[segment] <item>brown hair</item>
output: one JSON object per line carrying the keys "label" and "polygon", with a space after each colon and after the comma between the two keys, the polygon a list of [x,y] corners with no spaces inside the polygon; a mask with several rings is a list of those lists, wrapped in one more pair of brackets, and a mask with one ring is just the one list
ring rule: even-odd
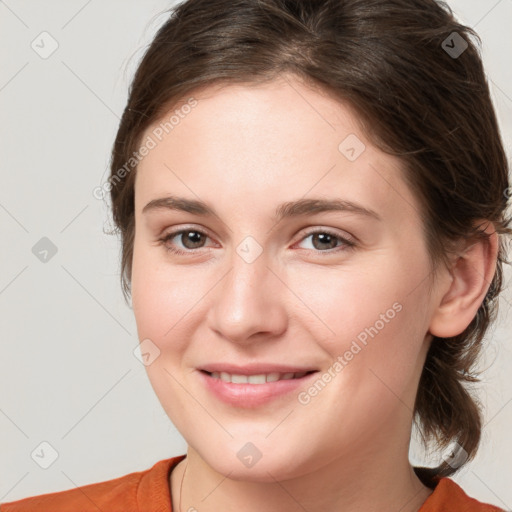
{"label": "brown hair", "polygon": [[[482,44],[475,31],[457,22],[445,2],[425,0],[189,0],[177,6],[155,36],[136,71],[113,148],[111,163],[111,196],[114,221],[122,237],[122,285],[126,298],[129,294],[134,235],[134,188],[136,165],[132,156],[141,142],[143,131],[193,90],[216,83],[256,84],[270,81],[287,72],[353,106],[369,139],[384,152],[400,157],[407,170],[405,178],[419,202],[433,274],[439,262],[446,262],[455,241],[484,236],[474,221],[487,218],[501,236],[512,234],[506,214],[509,187],[507,162],[481,59],[472,38]],[[461,335],[432,341],[421,376],[414,409],[415,417],[420,420],[423,442],[434,441],[442,450],[455,441],[468,453],[468,460],[474,457],[481,437],[481,409],[466,385],[479,380],[473,370],[486,331],[496,316],[497,298],[502,288],[502,263],[507,263],[504,239],[500,236],[497,268],[486,297],[474,319]],[[460,466],[444,461],[436,468],[414,468],[421,479],[432,488],[435,477],[452,475]]]}

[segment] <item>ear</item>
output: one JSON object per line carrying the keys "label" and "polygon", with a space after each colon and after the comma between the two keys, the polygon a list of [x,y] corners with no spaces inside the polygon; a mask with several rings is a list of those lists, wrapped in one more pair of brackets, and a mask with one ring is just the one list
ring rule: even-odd
{"label": "ear", "polygon": [[488,238],[469,242],[465,242],[462,253],[457,256],[448,270],[448,276],[441,281],[442,286],[441,297],[432,315],[428,331],[435,336],[443,338],[456,336],[464,331],[474,318],[485,297],[495,273],[499,243],[499,239],[493,224],[483,219],[476,224],[481,225]]}

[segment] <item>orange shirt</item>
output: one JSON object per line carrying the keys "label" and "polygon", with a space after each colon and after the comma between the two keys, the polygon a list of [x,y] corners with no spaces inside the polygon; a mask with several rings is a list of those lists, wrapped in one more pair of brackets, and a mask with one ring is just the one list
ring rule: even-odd
{"label": "orange shirt", "polygon": [[[131,473],[115,479],[83,486],[68,490],[40,495],[0,504],[0,512],[172,512],[169,484],[170,471],[187,455],[182,455],[159,461],[147,470]],[[480,502],[470,497],[450,478],[441,478],[433,492],[424,503],[419,512],[505,512],[500,508]]]}

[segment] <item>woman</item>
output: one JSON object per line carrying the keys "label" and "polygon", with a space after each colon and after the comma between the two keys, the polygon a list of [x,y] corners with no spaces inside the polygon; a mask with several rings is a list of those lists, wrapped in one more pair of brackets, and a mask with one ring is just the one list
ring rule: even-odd
{"label": "woman", "polygon": [[[501,290],[510,220],[507,216],[508,166],[482,65],[469,28],[457,23],[447,6],[433,0],[239,0],[187,0],[176,9],[157,34],[137,70],[113,149],[109,184],[114,219],[122,237],[122,280],[126,297],[131,296],[144,362],[152,385],[164,409],[188,443],[187,454],[157,462],[152,468],[105,482],[2,504],[2,512],[37,510],[243,511],[389,510],[423,512],[446,510],[500,511],[471,498],[449,477],[475,456],[481,434],[481,412],[465,385],[476,380],[474,369],[482,339],[495,315],[495,302]],[[412,467],[407,457],[413,425],[420,429],[427,447],[435,446],[439,452],[431,467]]]}

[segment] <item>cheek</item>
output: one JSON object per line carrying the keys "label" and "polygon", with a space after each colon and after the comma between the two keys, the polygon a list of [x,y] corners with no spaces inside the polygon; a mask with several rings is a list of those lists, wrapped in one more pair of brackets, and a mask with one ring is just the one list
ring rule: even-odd
{"label": "cheek", "polygon": [[[205,296],[208,289],[207,283],[208,269],[199,271],[197,267],[169,265],[162,256],[163,249],[144,250],[135,242],[132,269],[132,303],[138,331],[139,340],[149,339],[158,346],[159,350],[170,356],[167,361],[172,362],[173,353],[177,356],[183,352],[187,345],[187,333],[191,332],[192,327],[196,322],[195,316],[200,309],[200,305]],[[165,360],[161,358],[158,362]]]}
{"label": "cheek", "polygon": [[[393,424],[393,416],[409,415],[413,408],[417,382],[423,362],[423,343],[426,330],[425,321],[425,284],[414,289],[416,285],[403,271],[402,265],[377,265],[373,271],[365,274],[351,271],[337,273],[337,284],[332,282],[332,273],[316,273],[314,282],[302,282],[302,287],[296,281],[297,293],[319,318],[308,312],[303,314],[300,325],[310,331],[311,337],[330,358],[331,363],[321,376],[323,383],[304,390],[299,402],[304,405],[304,418],[317,418],[325,430],[322,434],[325,438],[337,439],[340,443],[345,439],[364,439],[377,434],[384,424]],[[417,273],[415,280],[421,282],[422,277]]]}
{"label": "cheek", "polygon": [[149,338],[162,349],[161,341],[176,322],[176,317],[185,313],[181,311],[183,304],[181,299],[184,294],[182,284],[176,287],[173,277],[168,271],[164,273],[159,262],[155,258],[152,252],[141,248],[136,236],[134,247],[132,270],[132,303],[140,341]]}
{"label": "cheek", "polygon": [[375,258],[372,265],[347,266],[338,270],[326,268],[319,268],[307,271],[300,269],[288,275],[288,285],[301,300],[296,302],[297,321],[304,324],[306,317],[317,335],[316,339],[331,340],[333,350],[339,341],[355,338],[361,333],[360,339],[364,342],[365,336],[369,337],[368,331],[391,331],[390,326],[402,324],[404,319],[410,320],[419,312],[415,305],[421,298],[422,288],[419,295],[413,292],[414,288],[421,281],[419,269],[407,268],[406,262],[402,265],[397,258]]}
{"label": "cheek", "polygon": [[420,258],[414,263],[398,256],[374,259],[374,266],[363,265],[364,270],[349,268],[336,272],[326,269],[318,270],[306,277],[304,272],[291,278],[290,286],[309,308],[304,308],[297,302],[294,321],[310,332],[310,338],[318,344],[334,363],[341,356],[341,367],[332,368],[332,373],[337,375],[335,385],[347,389],[358,389],[360,393],[366,389],[366,398],[361,403],[372,403],[381,399],[380,392],[386,394],[385,387],[379,381],[379,377],[391,388],[400,393],[408,388],[422,362],[423,345],[428,326],[427,317],[428,304],[426,290],[427,282]]}

